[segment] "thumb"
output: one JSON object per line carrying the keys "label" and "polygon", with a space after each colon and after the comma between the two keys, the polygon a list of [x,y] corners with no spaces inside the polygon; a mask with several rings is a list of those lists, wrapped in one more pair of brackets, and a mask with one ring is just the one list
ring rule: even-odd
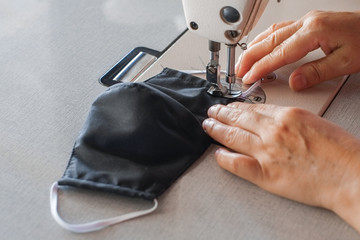
{"label": "thumb", "polygon": [[238,153],[232,152],[224,148],[221,148],[216,151],[215,156],[219,166],[240,177],[253,183],[258,184],[262,178],[261,172],[261,167],[258,161],[252,157],[248,156]]}
{"label": "thumb", "polygon": [[302,90],[308,88],[321,82],[335,78],[339,76],[347,74],[347,67],[343,67],[340,65],[346,65],[341,63],[339,60],[339,56],[335,54],[330,54],[330,55],[314,61],[305,64],[300,67],[293,72],[289,78],[289,82],[290,88],[296,91]]}

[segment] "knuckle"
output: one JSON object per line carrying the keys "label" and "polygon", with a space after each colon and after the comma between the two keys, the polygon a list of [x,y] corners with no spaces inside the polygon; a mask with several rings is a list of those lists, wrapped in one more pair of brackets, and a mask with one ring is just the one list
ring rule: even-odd
{"label": "knuckle", "polygon": [[352,69],[354,64],[354,62],[350,54],[343,54],[338,56],[338,61],[340,65],[340,69]]}
{"label": "knuckle", "polygon": [[274,49],[269,55],[270,58],[273,59],[277,59],[281,60],[281,64],[285,65],[288,64],[286,50],[286,42],[283,42],[274,48]]}
{"label": "knuckle", "polygon": [[298,118],[298,116],[300,109],[291,107],[287,108],[280,109],[276,116],[276,121],[274,125],[272,125],[271,132],[272,130],[272,135],[275,141],[282,141],[284,137],[284,135],[288,134],[290,130],[291,121]]}
{"label": "knuckle", "polygon": [[288,25],[294,22],[295,21],[283,21],[285,22],[281,22],[275,23],[271,25],[267,28],[265,32],[268,34],[274,33],[274,32],[278,31],[278,30],[283,28],[283,27]]}
{"label": "knuckle", "polygon": [[227,128],[224,132],[224,143],[225,145],[230,146],[230,147],[235,145],[237,141],[237,138],[238,132],[236,128],[230,127],[232,128]]}
{"label": "knuckle", "polygon": [[279,24],[277,23],[275,23],[271,25],[268,29],[269,32],[274,32],[279,28]]}
{"label": "knuckle", "polygon": [[316,16],[321,13],[323,12],[319,10],[311,10],[303,17],[306,19]]}
{"label": "knuckle", "polygon": [[[271,132],[270,139],[268,139],[268,141],[276,143],[280,143],[283,142],[284,136],[288,130],[288,126],[284,123],[280,122],[282,123],[278,123],[270,128]],[[271,149],[268,149],[269,152],[271,152]]]}
{"label": "knuckle", "polygon": [[278,34],[277,36],[276,32],[273,33],[266,37],[263,41],[263,43],[272,47],[274,47],[278,45]]}
{"label": "knuckle", "polygon": [[280,109],[277,115],[276,114],[277,120],[277,122],[282,123],[286,123],[292,120],[292,119],[296,119],[300,117],[299,116],[303,114],[304,110],[300,108],[294,107],[286,107],[281,109]]}
{"label": "knuckle", "polygon": [[[233,110],[228,113],[228,120],[230,124],[231,125],[240,127],[242,126],[244,122],[253,121],[258,123],[261,117],[261,115],[259,114],[255,114],[254,112],[254,108],[257,107],[253,104],[247,104],[245,105],[239,105],[243,107],[241,108],[242,109],[238,108],[231,109]],[[230,106],[238,106],[239,103],[235,104]]]}
{"label": "knuckle", "polygon": [[310,64],[309,63],[308,68],[309,70],[307,71],[309,75],[310,74],[309,80],[310,79],[314,82],[319,82],[325,79],[325,72],[321,71],[321,68],[318,62],[314,62]]}
{"label": "knuckle", "polygon": [[240,121],[241,116],[241,112],[239,110],[235,110],[234,108],[234,110],[229,112],[228,114],[228,118],[230,122],[231,123],[235,125]]}
{"label": "knuckle", "polygon": [[221,107],[221,105],[213,105],[213,106],[209,108],[208,113],[208,115],[209,117],[218,118]]}
{"label": "knuckle", "polygon": [[300,108],[294,107],[289,107],[285,109],[286,114],[288,118],[298,118],[299,116],[304,114],[305,112],[305,110]]}
{"label": "knuckle", "polygon": [[[334,71],[330,68],[333,64],[332,62],[328,61],[315,61],[304,65],[304,66],[306,74],[308,79],[315,84],[316,83],[324,81],[329,79],[334,76]],[[337,66],[335,75],[347,74],[350,71],[355,68],[354,65],[355,64],[353,59],[351,55],[349,54],[340,54],[337,56],[336,63]]]}
{"label": "knuckle", "polygon": [[226,146],[236,151],[239,151],[239,144],[246,143],[254,142],[253,138],[252,138],[251,134],[236,127],[233,127],[229,128],[224,131],[223,140],[225,141],[221,142]]}
{"label": "knuckle", "polygon": [[323,14],[323,12],[322,11],[314,10],[312,11],[310,11],[305,17],[304,24],[308,26],[308,28],[313,30],[317,29],[322,29],[328,25],[327,15]]}

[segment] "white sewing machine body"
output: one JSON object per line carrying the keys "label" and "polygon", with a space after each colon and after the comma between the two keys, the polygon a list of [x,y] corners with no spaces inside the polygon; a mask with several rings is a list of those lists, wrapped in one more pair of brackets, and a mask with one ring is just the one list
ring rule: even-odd
{"label": "white sewing machine body", "polygon": [[[285,66],[275,71],[278,77],[275,81],[261,84],[266,96],[266,104],[274,104],[286,106],[292,106],[304,108],[318,115],[322,115],[336,94],[346,78],[346,76],[319,84],[314,87],[299,92],[295,92],[290,89],[288,83],[288,79],[292,71],[302,64],[325,56],[321,50],[316,50],[303,58],[299,62]],[[204,70],[209,60],[208,40],[188,31],[170,48],[146,71],[135,81],[143,81],[160,72],[164,67],[168,67],[179,70]],[[270,1],[258,23],[249,35],[249,41],[271,25],[276,22],[294,19],[298,19],[314,6],[302,6],[302,11],[299,11],[299,7],[294,5],[301,5],[301,3],[290,3],[283,1],[279,3],[276,1]],[[220,65],[226,66],[226,51],[220,51]],[[321,6],[326,6],[327,1],[323,0],[315,4]],[[237,58],[243,50],[237,46]],[[205,74],[197,76],[205,78]]]}

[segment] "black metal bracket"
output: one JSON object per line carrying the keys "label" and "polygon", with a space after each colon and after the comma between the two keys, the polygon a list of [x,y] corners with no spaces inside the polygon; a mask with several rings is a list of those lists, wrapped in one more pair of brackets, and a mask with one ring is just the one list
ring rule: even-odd
{"label": "black metal bracket", "polygon": [[[124,57],[119,61],[109,70],[101,77],[99,79],[100,83],[106,86],[110,86],[124,81],[125,76],[128,74],[132,67],[140,61],[145,60],[145,64],[152,64],[157,58],[161,56],[161,52],[151,49],[144,47],[137,47],[132,50]],[[141,70],[136,74],[142,74]],[[137,76],[132,76],[135,77]]]}

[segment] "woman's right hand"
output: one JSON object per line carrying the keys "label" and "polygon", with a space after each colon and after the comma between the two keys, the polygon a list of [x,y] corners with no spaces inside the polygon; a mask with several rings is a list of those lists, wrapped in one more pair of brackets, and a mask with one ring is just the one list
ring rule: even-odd
{"label": "woman's right hand", "polygon": [[311,11],[298,21],[275,24],[258,36],[250,43],[248,48],[243,54],[241,62],[237,64],[236,68],[238,77],[243,77],[243,82],[249,84],[254,82],[263,76],[285,65],[298,61],[310,52],[320,47],[326,56],[320,59],[304,64],[293,72],[289,79],[289,85],[294,90],[301,90],[312,86],[320,82],[332,79],[336,77],[349,74],[360,71],[360,12],[333,12]]}

